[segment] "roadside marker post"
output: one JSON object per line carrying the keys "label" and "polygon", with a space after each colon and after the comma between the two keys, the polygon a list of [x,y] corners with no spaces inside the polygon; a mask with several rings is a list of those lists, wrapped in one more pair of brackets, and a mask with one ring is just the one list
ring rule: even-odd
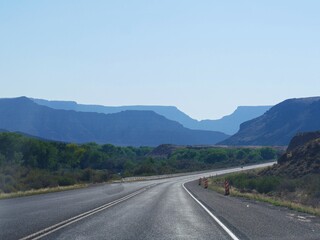
{"label": "roadside marker post", "polygon": [[203,184],[202,183],[202,178],[199,178],[199,185]]}
{"label": "roadside marker post", "polygon": [[227,197],[230,193],[230,187],[229,182],[226,178],[224,184],[225,190],[225,194]]}
{"label": "roadside marker post", "polygon": [[204,182],[205,180],[204,184],[204,188],[208,188],[208,178],[205,178]]}

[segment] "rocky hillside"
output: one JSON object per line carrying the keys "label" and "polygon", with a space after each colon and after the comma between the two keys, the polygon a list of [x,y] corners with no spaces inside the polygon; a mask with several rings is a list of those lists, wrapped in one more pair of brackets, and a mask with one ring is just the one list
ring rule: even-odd
{"label": "rocky hillside", "polygon": [[313,97],[311,98],[289,99],[278,104],[259,117],[241,124],[239,131],[228,139],[220,143],[226,145],[288,145],[291,139],[299,132],[315,131],[320,130],[320,97]]}
{"label": "rocky hillside", "polygon": [[287,149],[287,153],[288,151],[289,153],[293,151],[297,148],[302,146],[307,143],[313,140],[320,138],[320,131],[315,131],[317,132],[309,132],[299,133],[295,136],[294,136],[290,142],[290,143]]}
{"label": "rocky hillside", "polygon": [[301,133],[295,136],[291,141],[285,154],[281,156],[276,165],[269,169],[262,174],[283,175],[295,178],[296,177],[301,177],[310,174],[320,174],[320,131],[315,132]]}

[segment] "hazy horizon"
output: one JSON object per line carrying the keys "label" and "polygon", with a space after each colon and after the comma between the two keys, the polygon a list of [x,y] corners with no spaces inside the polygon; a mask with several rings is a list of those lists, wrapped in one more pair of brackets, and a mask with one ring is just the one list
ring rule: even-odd
{"label": "hazy horizon", "polygon": [[0,26],[2,33],[0,40],[0,98],[25,96],[41,99],[75,101],[79,103],[112,106],[135,105],[156,105],[175,106],[194,119],[218,119],[233,112],[239,106],[274,105],[288,98],[294,98],[318,96],[320,87],[320,71],[319,67],[320,51],[320,17],[318,13],[320,2],[316,1],[236,1],[221,2],[211,1],[145,1],[59,1],[45,2],[41,1],[23,2],[6,1],[0,3]]}
{"label": "hazy horizon", "polygon": [[[201,119],[197,119],[182,110],[176,106],[172,105],[132,105],[109,105],[91,104],[79,102],[72,100],[67,100],[68,102],[74,102],[78,104],[85,105],[93,105],[111,107],[133,107],[146,106],[165,107],[175,107],[192,118],[199,121],[204,120],[217,120],[229,115],[230,115],[234,112],[240,107],[258,107],[271,106],[269,105],[254,105],[250,106],[248,105],[238,106],[233,110],[229,113],[227,113],[227,114],[214,119],[213,118]],[[53,101],[66,101],[66,100],[60,99],[40,99],[27,96],[19,96],[22,97],[26,97],[32,99],[44,100]]]}

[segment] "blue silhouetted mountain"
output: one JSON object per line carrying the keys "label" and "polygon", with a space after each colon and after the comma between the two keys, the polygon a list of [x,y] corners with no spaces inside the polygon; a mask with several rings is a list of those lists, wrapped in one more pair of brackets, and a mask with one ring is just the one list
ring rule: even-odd
{"label": "blue silhouetted mountain", "polygon": [[231,114],[223,117],[223,118],[216,120],[203,120],[198,123],[199,127],[194,129],[212,130],[219,131],[220,131],[225,133],[231,135],[235,133],[239,130],[240,126],[240,124],[247,121],[255,118],[260,116],[270,109],[273,106],[240,106]]}
{"label": "blue silhouetted mountain", "polygon": [[14,132],[21,132],[46,139],[60,141],[82,143],[88,142],[109,143],[117,145],[148,146],[156,146],[162,144],[194,145],[209,144],[214,144],[227,138],[228,136],[220,132],[193,130],[187,129],[177,122],[169,120],[162,116],[151,111],[127,111],[111,114],[106,114],[91,112],[78,112],[71,110],[59,110],[36,104],[36,103],[25,97],[9,99],[0,99],[0,129],[3,129]]}
{"label": "blue silhouetted mountain", "polygon": [[83,112],[95,112],[108,114],[112,113],[116,113],[127,110],[152,111],[169,119],[181,123],[185,127],[191,129],[203,130],[216,131],[223,132],[230,135],[236,133],[239,129],[240,124],[244,122],[260,116],[268,110],[272,106],[242,106],[237,108],[232,114],[217,120],[206,120],[198,121],[190,117],[186,114],[181,111],[177,108],[173,106],[122,106],[116,107],[96,105],[90,105],[78,104],[73,101],[51,101],[40,99],[32,99],[35,103],[49,107],[55,109],[71,110]]}
{"label": "blue silhouetted mountain", "polygon": [[237,133],[219,144],[232,145],[288,145],[293,136],[300,132],[307,132],[320,130],[320,97],[313,97],[309,98],[288,99],[274,106],[263,115],[259,117],[241,124],[240,129]]}

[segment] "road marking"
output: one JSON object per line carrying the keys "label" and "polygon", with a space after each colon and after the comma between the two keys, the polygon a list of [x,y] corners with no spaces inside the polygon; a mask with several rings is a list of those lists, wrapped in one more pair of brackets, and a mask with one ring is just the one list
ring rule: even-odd
{"label": "road marking", "polygon": [[188,190],[187,189],[183,183],[182,185],[184,189],[198,204],[213,218],[225,231],[233,240],[239,240],[236,235],[221,222],[216,216],[212,214],[212,212],[207,209],[199,200],[194,197],[192,193]]}
{"label": "road marking", "polygon": [[86,212],[78,215],[69,219],[63,221],[44,229],[32,234],[22,238],[19,240],[34,240],[39,239],[52,233],[67,226],[71,224],[79,221],[92,215],[118,204],[135,196],[145,191],[155,185],[151,185],[151,186],[146,187],[116,200]]}

